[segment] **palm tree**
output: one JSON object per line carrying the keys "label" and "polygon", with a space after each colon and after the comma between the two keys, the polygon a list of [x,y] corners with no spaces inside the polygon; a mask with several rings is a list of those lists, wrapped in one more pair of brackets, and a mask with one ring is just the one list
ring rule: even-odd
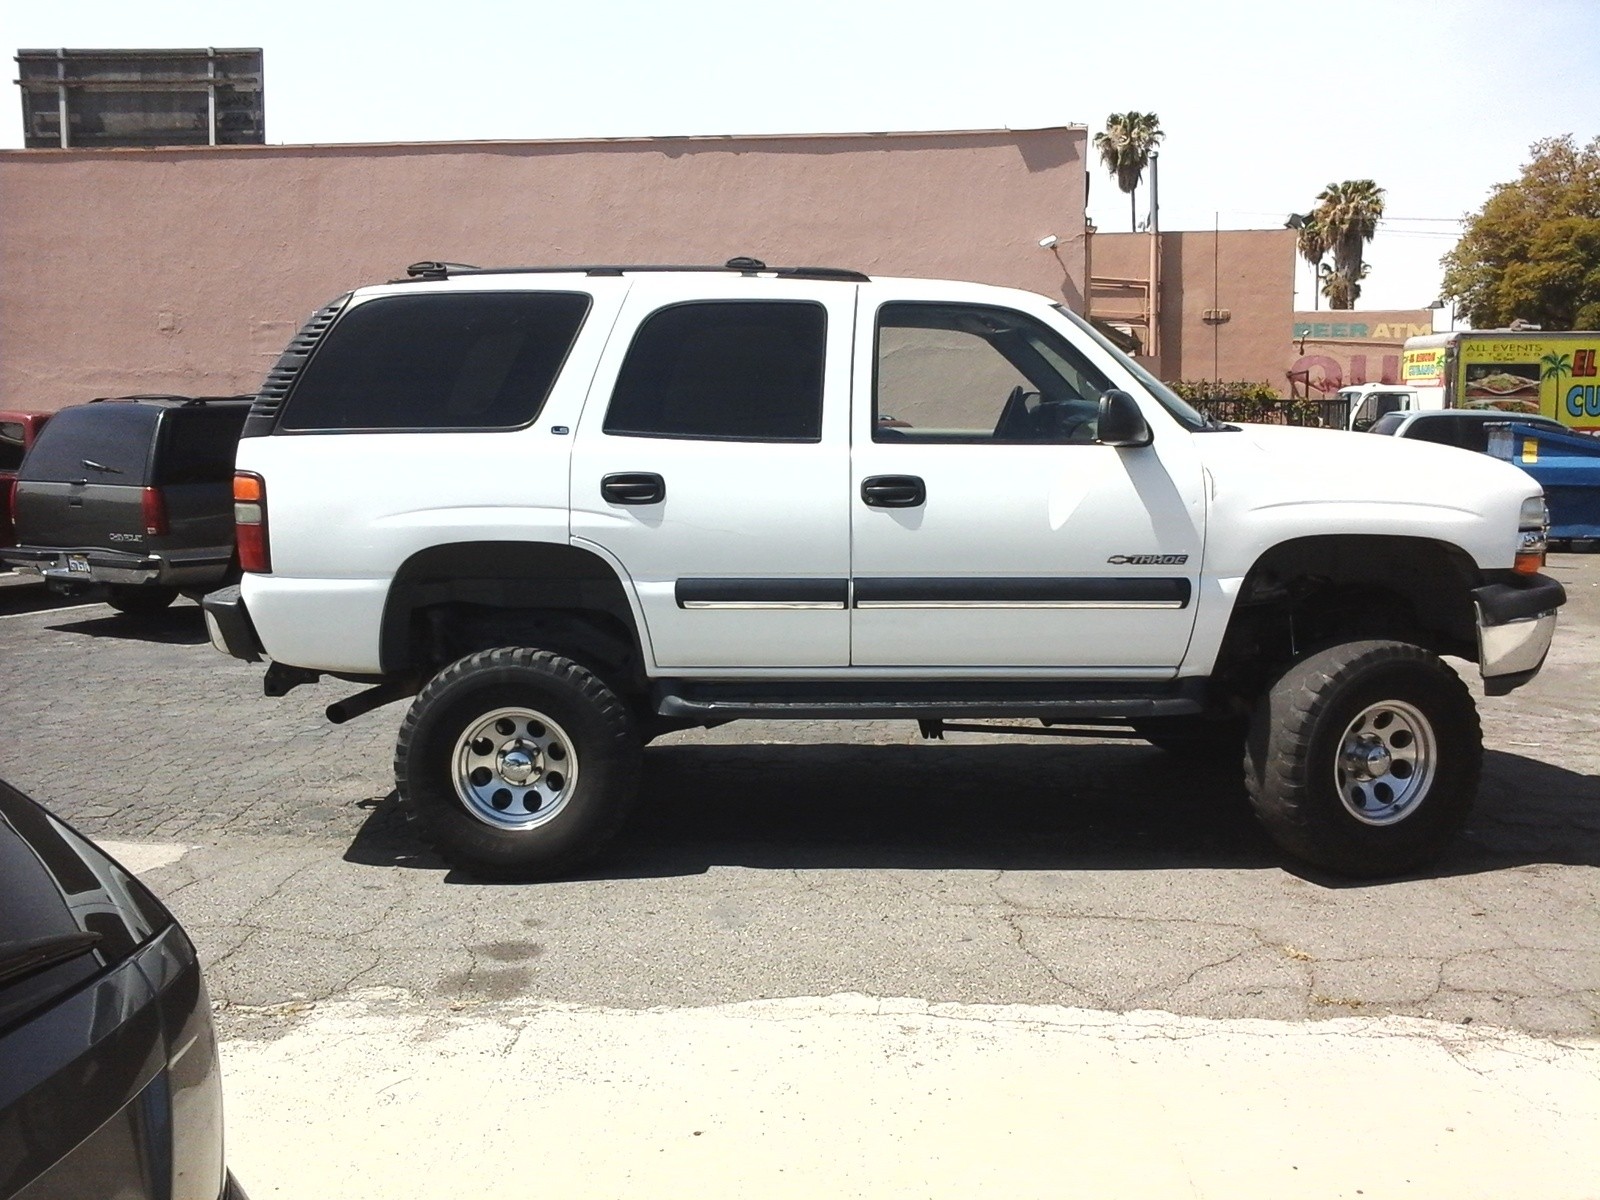
{"label": "palm tree", "polygon": [[1550,352],[1543,356],[1540,364],[1542,368],[1541,379],[1548,380],[1553,379],[1555,383],[1557,413],[1560,413],[1560,390],[1562,376],[1571,374],[1572,367],[1571,356],[1564,353]]}
{"label": "palm tree", "polygon": [[1157,114],[1131,111],[1124,113],[1111,113],[1107,119],[1105,131],[1095,134],[1094,141],[1104,166],[1116,179],[1118,187],[1130,196],[1130,228],[1137,229],[1134,194],[1153,151],[1164,137]]}
{"label": "palm tree", "polygon": [[1348,286],[1338,289],[1345,303],[1335,302],[1334,293],[1324,289],[1333,308],[1350,308],[1359,294],[1358,281],[1367,273],[1362,259],[1365,244],[1372,239],[1384,211],[1384,191],[1369,179],[1331,183],[1318,194],[1318,205],[1312,216],[1334,258],[1333,272],[1343,277]]}
{"label": "palm tree", "polygon": [[1343,310],[1351,309],[1362,292],[1360,281],[1366,277],[1370,269],[1367,264],[1363,264],[1354,279],[1325,263],[1319,267],[1322,295],[1329,299],[1330,309]]}
{"label": "palm tree", "polygon": [[[1293,214],[1291,227],[1297,228],[1297,250],[1311,268],[1314,280],[1319,278],[1323,261],[1329,250],[1326,234],[1317,219],[1316,212],[1305,214]],[[1315,308],[1317,299],[1317,290],[1315,283],[1312,290]]]}

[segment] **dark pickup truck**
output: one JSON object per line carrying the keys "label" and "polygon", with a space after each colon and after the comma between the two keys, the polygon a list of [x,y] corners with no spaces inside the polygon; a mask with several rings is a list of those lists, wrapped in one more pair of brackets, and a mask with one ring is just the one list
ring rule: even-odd
{"label": "dark pickup truck", "polygon": [[165,609],[181,592],[197,595],[236,579],[231,473],[238,440],[251,398],[161,396],[112,397],[57,412],[22,461],[13,490],[16,546],[0,550],[0,562],[41,574],[53,587],[69,591],[105,584],[111,606],[130,614]]}

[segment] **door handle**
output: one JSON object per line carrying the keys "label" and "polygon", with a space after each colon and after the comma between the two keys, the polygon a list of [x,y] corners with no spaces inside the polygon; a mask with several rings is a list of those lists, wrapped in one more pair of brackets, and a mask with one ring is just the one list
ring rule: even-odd
{"label": "door handle", "polygon": [[662,502],[666,494],[665,484],[661,475],[647,472],[612,473],[603,477],[601,483],[601,493],[604,499],[612,503],[627,505],[647,505]]}
{"label": "door handle", "polygon": [[889,508],[908,508],[921,506],[926,501],[926,491],[924,482],[920,477],[907,475],[884,475],[867,477],[862,482],[860,492],[863,501],[867,506]]}

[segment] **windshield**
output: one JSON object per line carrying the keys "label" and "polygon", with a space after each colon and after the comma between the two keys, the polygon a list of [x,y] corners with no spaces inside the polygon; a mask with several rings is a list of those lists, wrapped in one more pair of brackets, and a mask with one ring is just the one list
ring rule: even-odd
{"label": "windshield", "polygon": [[1089,322],[1063,305],[1057,304],[1054,308],[1104,350],[1114,355],[1120,364],[1138,379],[1156,400],[1183,425],[1191,430],[1214,428],[1216,423],[1190,406],[1168,387],[1116,346]]}
{"label": "windshield", "polygon": [[1395,412],[1384,415],[1371,424],[1367,432],[1383,435],[1393,435],[1404,419],[1406,414]]}

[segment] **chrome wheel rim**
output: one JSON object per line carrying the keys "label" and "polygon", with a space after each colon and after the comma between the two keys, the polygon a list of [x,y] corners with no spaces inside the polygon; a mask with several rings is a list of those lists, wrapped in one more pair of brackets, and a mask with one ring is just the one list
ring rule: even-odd
{"label": "chrome wheel rim", "polygon": [[1438,768],[1437,744],[1430,721],[1416,707],[1400,701],[1386,700],[1366,707],[1349,723],[1340,739],[1335,762],[1336,785],[1345,810],[1358,821],[1375,826],[1391,825],[1406,818],[1427,795]]}
{"label": "chrome wheel rim", "polygon": [[528,708],[506,707],[487,713],[468,727],[457,740],[452,757],[454,789],[470,814],[489,825],[503,829],[530,829],[552,820],[567,805],[577,783],[579,764],[574,745],[564,730],[546,715]]}

